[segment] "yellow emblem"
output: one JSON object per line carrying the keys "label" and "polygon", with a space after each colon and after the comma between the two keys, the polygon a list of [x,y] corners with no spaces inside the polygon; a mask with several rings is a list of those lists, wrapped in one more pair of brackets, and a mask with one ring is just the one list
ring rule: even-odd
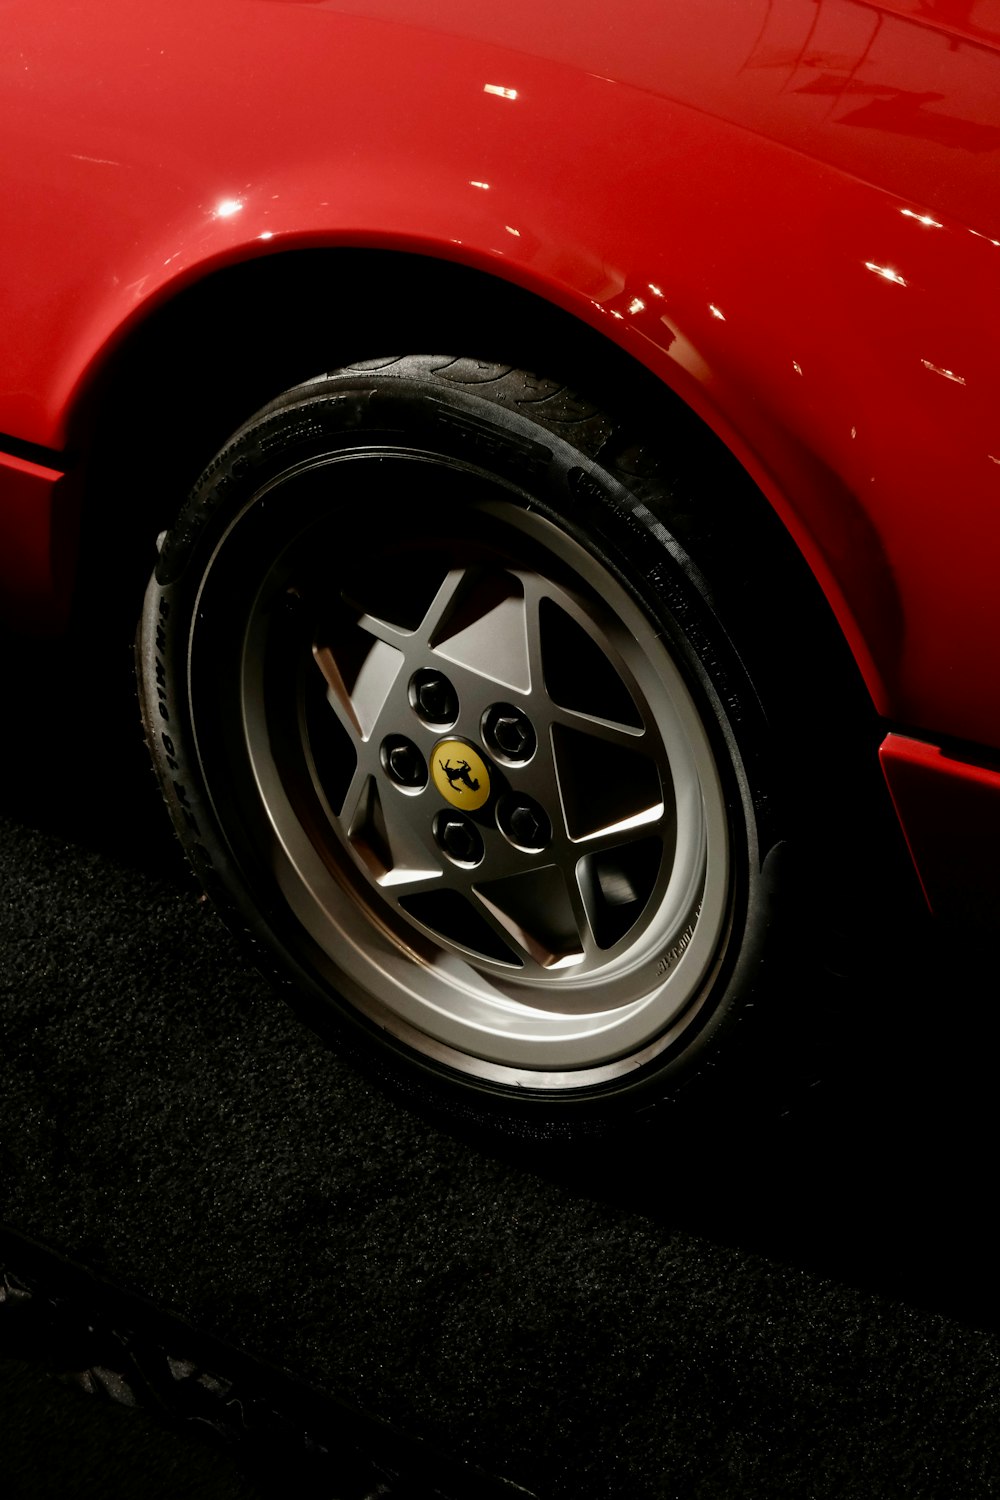
{"label": "yellow emblem", "polygon": [[474,811],[483,806],[490,796],[490,778],[486,763],[473,747],[462,741],[450,739],[439,742],[431,754],[431,774],[434,785],[449,804],[464,811]]}

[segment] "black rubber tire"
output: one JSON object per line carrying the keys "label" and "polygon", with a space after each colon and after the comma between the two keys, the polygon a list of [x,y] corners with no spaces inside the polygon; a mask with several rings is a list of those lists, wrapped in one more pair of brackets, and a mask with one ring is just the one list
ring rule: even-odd
{"label": "black rubber tire", "polygon": [[[179,835],[204,886],[309,1019],[404,1090],[470,1120],[548,1135],[586,1131],[666,1101],[691,1100],[727,1116],[781,1080],[831,1016],[820,955],[835,941],[844,876],[831,856],[851,796],[831,694],[856,692],[817,590],[753,486],[690,417],[659,407],[617,415],[552,382],[518,370],[444,356],[409,356],[348,367],[293,389],[249,420],[211,464],[165,540],[148,590],[136,649],[147,740]],[[415,548],[433,517],[400,476],[412,476],[461,507],[463,492],[494,496],[506,515],[541,517],[594,562],[651,625],[690,694],[717,768],[729,840],[724,916],[684,1012],[613,1068],[566,1068],[553,1088],[527,1070],[467,1071],[450,1047],[414,1045],[414,1029],[343,995],[336,952],[307,931],[275,873],[274,835],[249,763],[240,688],[249,618],[261,615],[258,594],[283,548],[314,556],[341,582],[394,532]],[[821,767],[799,765],[797,745],[812,740],[838,769],[844,799],[813,793]]]}

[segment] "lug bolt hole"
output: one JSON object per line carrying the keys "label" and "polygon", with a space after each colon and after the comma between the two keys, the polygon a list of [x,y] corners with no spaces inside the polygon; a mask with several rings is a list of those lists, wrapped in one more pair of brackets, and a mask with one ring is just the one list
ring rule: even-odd
{"label": "lug bolt hole", "polygon": [[415,744],[402,735],[389,735],[383,741],[380,748],[381,763],[391,781],[404,791],[418,792],[427,785],[428,771],[425,759]]}
{"label": "lug bolt hole", "polygon": [[449,727],[457,721],[459,710],[458,695],[448,678],[435,669],[420,669],[411,676],[408,688],[409,701],[412,708],[426,724],[436,727]]}
{"label": "lug bolt hole", "polygon": [[540,852],[550,843],[552,835],[551,824],[547,814],[540,804],[533,799],[519,794],[509,794],[500,799],[496,812],[497,824],[506,839],[516,847],[527,852]]}
{"label": "lug bolt hole", "polygon": [[474,822],[459,813],[445,811],[437,813],[433,825],[434,836],[439,846],[452,862],[470,868],[479,864],[484,857],[485,849],[482,834]]}
{"label": "lug bolt hole", "polygon": [[529,719],[520,709],[508,703],[492,704],[483,716],[482,725],[483,739],[494,756],[502,762],[512,765],[526,764],[532,758],[537,747],[537,736]]}

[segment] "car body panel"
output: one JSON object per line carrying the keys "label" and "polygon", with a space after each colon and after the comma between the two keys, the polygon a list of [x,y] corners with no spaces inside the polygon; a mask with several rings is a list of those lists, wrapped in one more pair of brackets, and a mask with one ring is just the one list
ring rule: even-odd
{"label": "car body panel", "polygon": [[56,633],[68,622],[80,505],[80,487],[73,476],[23,457],[0,453],[0,498],[4,545],[0,547],[0,597],[3,601],[3,617],[17,622],[21,627],[42,634]]}
{"label": "car body panel", "polygon": [[432,256],[489,271],[575,314],[640,360],[712,426],[770,498],[828,594],[881,714],[927,734],[1000,746],[1000,695],[982,689],[1000,677],[1000,606],[993,584],[1000,539],[1000,436],[993,369],[1000,336],[1000,223],[994,173],[1000,130],[997,5],[915,7],[837,0],[689,6],[638,0],[621,15],[589,0],[480,9],[450,1],[177,0],[67,7],[48,0],[7,0],[0,128],[10,231],[0,244],[0,432],[54,452],[87,440],[79,419],[103,363],[152,310],[213,268],[300,247],[370,247]]}
{"label": "car body panel", "polygon": [[928,906],[935,915],[968,925],[995,926],[1000,899],[1000,766],[973,763],[940,747],[897,734],[889,734],[880,748],[880,761]]}

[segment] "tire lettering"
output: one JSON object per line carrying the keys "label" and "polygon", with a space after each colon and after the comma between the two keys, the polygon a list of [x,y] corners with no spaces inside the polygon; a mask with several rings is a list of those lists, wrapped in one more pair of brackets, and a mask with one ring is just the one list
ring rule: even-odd
{"label": "tire lettering", "polygon": [[173,773],[180,769],[173,741],[170,735],[161,732],[161,742],[169,768]]}
{"label": "tire lettering", "polygon": [[582,469],[574,468],[568,476],[569,487],[574,498],[583,498],[598,502],[607,501],[607,496],[605,490],[592,476]]}
{"label": "tire lettering", "polygon": [[[167,676],[165,666],[161,658],[158,655],[155,659],[155,672],[157,697],[158,701],[157,705],[161,718],[168,722],[170,721],[170,714],[167,705]],[[159,648],[159,641],[156,642]],[[160,633],[158,629],[158,637]]]}
{"label": "tire lettering", "polygon": [[438,425],[451,431],[473,446],[491,460],[500,459],[513,460],[521,470],[533,475],[542,474],[552,461],[552,452],[544,446],[507,433],[464,413],[457,412],[443,403],[435,402],[435,419]]}
{"label": "tire lettering", "polygon": [[266,454],[275,449],[284,449],[289,443],[304,442],[324,435],[325,427],[323,422],[308,418],[304,418],[287,426],[280,426],[270,432],[263,432],[258,439],[257,446],[261,454]]}
{"label": "tire lettering", "polygon": [[663,976],[669,973],[675,966],[691,942],[694,932],[694,920],[687,926],[673,945],[660,957],[655,970],[657,976]]}

